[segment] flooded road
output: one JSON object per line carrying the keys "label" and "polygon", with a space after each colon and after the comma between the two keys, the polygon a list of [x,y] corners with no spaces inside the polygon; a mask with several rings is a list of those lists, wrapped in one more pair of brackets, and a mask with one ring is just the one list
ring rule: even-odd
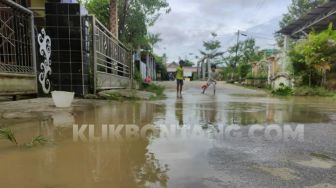
{"label": "flooded road", "polygon": [[[336,100],[328,98],[274,98],[262,92],[220,83],[215,97],[210,93],[202,95],[199,87],[202,83],[187,83],[182,99],[176,97],[174,83],[168,82],[166,91],[167,99],[158,101],[136,102],[79,101],[75,103],[72,109],[65,110],[49,111],[51,107],[40,110],[38,103],[31,102],[30,106],[36,110],[16,111],[17,106],[0,103],[0,126],[11,128],[15,134],[19,143],[29,142],[33,136],[42,135],[50,139],[50,143],[32,148],[18,147],[5,140],[0,140],[0,175],[1,187],[48,188],[104,188],[109,187],[124,188],[163,187],[181,188],[266,187],[336,187]],[[296,131],[290,139],[286,139],[286,126]],[[249,134],[253,128],[259,128],[253,135]]]}

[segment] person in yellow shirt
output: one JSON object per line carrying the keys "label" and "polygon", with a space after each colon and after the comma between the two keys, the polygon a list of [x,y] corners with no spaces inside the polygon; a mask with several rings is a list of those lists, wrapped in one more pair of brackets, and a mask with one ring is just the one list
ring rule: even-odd
{"label": "person in yellow shirt", "polygon": [[179,62],[179,66],[176,68],[176,72],[177,88],[177,97],[182,97],[182,92],[184,77],[184,73],[183,66],[184,62],[182,60]]}

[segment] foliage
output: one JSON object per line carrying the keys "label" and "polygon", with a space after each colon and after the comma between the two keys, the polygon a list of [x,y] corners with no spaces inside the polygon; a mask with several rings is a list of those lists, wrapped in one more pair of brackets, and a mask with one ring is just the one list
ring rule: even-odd
{"label": "foliage", "polygon": [[208,41],[203,41],[203,50],[200,50],[201,55],[205,56],[204,57],[212,60],[219,56],[223,55],[225,53],[223,52],[219,52],[220,47],[221,49],[221,44],[219,40],[217,38],[217,34],[213,32],[212,34],[211,32],[212,39],[211,39]]}
{"label": "foliage", "polygon": [[224,57],[222,62],[226,64],[226,70],[224,76],[227,80],[231,80],[231,81],[243,78],[246,78],[249,72],[251,72],[252,68],[251,62],[253,62],[261,60],[263,54],[259,53],[259,48],[260,47],[256,46],[255,39],[251,38],[248,39],[240,42],[228,48],[228,56]]}
{"label": "foliage", "polygon": [[[321,86],[324,86],[326,82],[326,75],[328,71],[330,71],[332,63],[334,63],[334,59],[336,58],[336,31],[333,30],[332,24],[331,23],[328,29],[319,33],[311,32],[309,35],[307,40],[303,40],[297,43],[292,51],[291,50],[290,57],[294,63],[293,68],[294,66],[294,71],[297,71],[302,74],[308,74],[309,80],[309,86],[311,86],[312,81],[312,75],[313,75],[312,71],[314,71],[320,75],[321,80],[320,82]],[[301,67],[304,70],[300,70]]]}
{"label": "foliage", "polygon": [[31,141],[31,142],[24,144],[26,147],[31,147],[35,146],[39,144],[42,145],[49,142],[49,140],[43,136],[39,135],[40,136],[33,137]]}
{"label": "foliage", "polygon": [[267,80],[268,78],[267,74],[263,73],[260,73],[256,75],[252,75],[252,73],[248,73],[246,77],[246,79],[262,80]]}
{"label": "foliage", "polygon": [[191,67],[195,64],[193,62],[187,59],[185,59],[183,60],[184,64],[183,62],[182,66],[187,67]]}
{"label": "foliage", "polygon": [[223,79],[226,80],[231,80],[229,81],[234,82],[234,80],[238,80],[239,79],[239,75],[237,69],[233,69],[232,67],[225,67],[220,73]]}
{"label": "foliage", "polygon": [[140,71],[136,68],[134,71],[134,80],[138,82],[140,85],[143,81],[143,79]]}
{"label": "foliage", "polygon": [[286,86],[282,83],[281,83],[279,88],[275,90],[272,91],[273,96],[274,95],[281,96],[288,96],[293,95],[293,91],[290,87]]}
{"label": "foliage", "polygon": [[216,39],[217,36],[219,36],[215,33],[211,33],[212,39],[208,41],[203,41],[203,46],[205,50],[206,51],[202,51],[201,49],[201,53],[202,55],[213,54],[217,53],[218,49],[222,48],[221,47],[221,44],[219,40]]}
{"label": "foliage", "polygon": [[[8,140],[14,144],[17,145],[19,145],[15,136],[15,135],[11,129],[3,128],[1,129],[0,130],[0,138]],[[33,137],[31,141],[31,142],[23,144],[23,146],[28,147],[32,147],[38,145],[36,144],[40,144],[42,145],[50,141],[45,137],[41,135],[35,137],[34,137]]]}
{"label": "foliage", "polygon": [[[279,24],[281,29],[282,28],[283,28],[306,14],[312,9],[328,1],[326,0],[292,0],[292,2],[290,6],[288,8],[288,13],[284,14],[282,19]],[[282,35],[278,33],[275,34],[275,36],[278,44],[281,48],[283,45],[283,43],[284,39]]]}
{"label": "foliage", "polygon": [[328,97],[335,96],[335,93],[328,90],[322,87],[297,87],[296,89],[295,87],[294,95],[299,96],[317,96]]}
{"label": "foliage", "polygon": [[0,138],[9,140],[11,142],[15,144],[16,145],[18,145],[18,143],[16,139],[14,134],[11,129],[0,129]]}
{"label": "foliage", "polygon": [[156,94],[158,98],[160,98],[164,97],[164,92],[165,88],[162,86],[157,85],[153,83],[149,84],[143,83],[141,87],[141,91],[142,90],[154,93]]}
{"label": "foliage", "polygon": [[154,55],[157,66],[156,69],[157,67],[156,71],[161,73],[161,80],[168,80],[168,75],[167,68],[165,64],[166,64],[166,58],[167,60],[166,54],[161,55],[163,56]]}
{"label": "foliage", "polygon": [[250,73],[252,69],[252,65],[248,63],[241,63],[240,65],[239,63],[238,69],[239,77],[242,78],[246,78],[248,74],[249,73]]}
{"label": "foliage", "polygon": [[[126,44],[131,48],[137,48],[139,45],[146,49],[150,49],[154,44],[160,41],[160,37],[159,34],[152,34],[148,33],[148,27],[153,25],[162,13],[162,12],[169,13],[170,11],[169,5],[166,0],[119,0],[118,3],[119,29],[119,39]],[[95,15],[105,26],[109,26],[109,8],[110,0],[89,0],[85,1],[85,5],[89,12],[90,13]]]}
{"label": "foliage", "polygon": [[260,53],[258,53],[259,48],[256,44],[255,39],[251,38],[246,40],[245,40],[238,43],[233,46],[229,47],[228,52],[229,55],[224,59],[225,64],[230,67],[235,68],[240,64],[247,64],[250,62],[258,61],[261,60],[262,56]]}

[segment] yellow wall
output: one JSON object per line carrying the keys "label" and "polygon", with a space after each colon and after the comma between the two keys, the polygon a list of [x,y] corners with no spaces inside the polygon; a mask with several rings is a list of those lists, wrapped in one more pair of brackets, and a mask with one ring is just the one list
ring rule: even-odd
{"label": "yellow wall", "polygon": [[36,16],[44,17],[45,16],[45,12],[44,12],[46,0],[31,0],[31,5],[30,9],[35,13],[35,17]]}

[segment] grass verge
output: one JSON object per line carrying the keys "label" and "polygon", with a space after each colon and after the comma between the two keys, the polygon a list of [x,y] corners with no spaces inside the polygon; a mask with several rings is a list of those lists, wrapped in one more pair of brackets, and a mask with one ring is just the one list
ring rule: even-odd
{"label": "grass verge", "polygon": [[142,83],[141,88],[140,86],[140,90],[154,93],[156,94],[156,97],[152,97],[151,100],[164,99],[166,97],[164,93],[165,87],[152,83],[150,84]]}

